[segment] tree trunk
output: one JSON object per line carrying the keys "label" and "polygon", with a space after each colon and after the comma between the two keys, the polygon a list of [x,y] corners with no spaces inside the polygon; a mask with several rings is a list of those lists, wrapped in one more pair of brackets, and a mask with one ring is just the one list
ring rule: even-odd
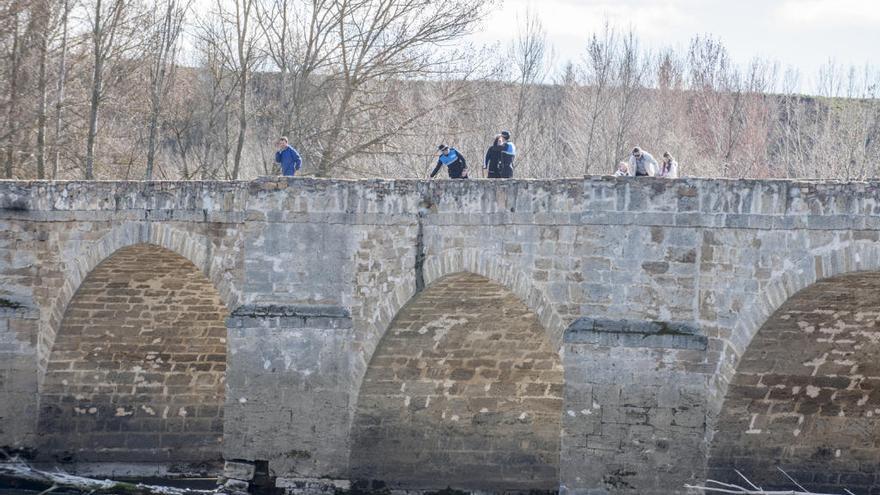
{"label": "tree trunk", "polygon": [[247,110],[246,101],[248,77],[247,72],[247,68],[243,67],[242,77],[241,78],[239,92],[239,130],[235,153],[232,176],[233,181],[238,179],[241,167],[241,160],[247,125]]}
{"label": "tree trunk", "polygon": [[37,132],[37,154],[36,158],[37,170],[37,179],[45,179],[45,141],[47,114],[46,110],[47,94],[46,62],[48,49],[49,9],[47,4],[47,0],[40,0],[38,14],[40,17],[36,25],[39,32],[38,91]]}
{"label": "tree trunk", "polygon": [[70,9],[70,0],[64,0],[64,4],[62,18],[62,34],[57,93],[54,138],[53,144],[54,148],[52,168],[52,179],[57,179],[60,154],[61,133],[66,75],[67,40],[68,28],[68,21]]}
{"label": "tree trunk", "polygon": [[97,134],[97,124],[98,114],[101,92],[101,85],[103,66],[103,56],[102,49],[103,35],[101,25],[101,0],[96,0],[95,15],[93,32],[94,56],[93,76],[92,81],[89,117],[89,126],[88,130],[85,169],[85,180],[94,180],[94,153]]}
{"label": "tree trunk", "polygon": [[18,93],[18,85],[20,62],[21,41],[19,30],[19,15],[17,11],[13,13],[13,42],[11,51],[9,93],[10,100],[7,117],[8,131],[8,135],[5,164],[4,168],[5,178],[12,179],[14,170],[17,133],[18,126],[17,117]]}

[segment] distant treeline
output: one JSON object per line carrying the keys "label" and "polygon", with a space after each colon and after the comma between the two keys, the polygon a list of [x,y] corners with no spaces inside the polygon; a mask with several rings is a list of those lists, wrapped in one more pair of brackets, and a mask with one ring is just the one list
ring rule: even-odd
{"label": "distant treeline", "polygon": [[11,0],[0,6],[0,89],[0,175],[7,178],[112,179],[242,179],[273,173],[274,139],[285,134],[304,157],[303,174],[348,177],[423,177],[434,161],[437,143],[454,145],[477,167],[496,132],[509,129],[518,150],[516,176],[545,178],[610,173],[635,144],[658,156],[669,150],[685,176],[863,178],[880,176],[880,71],[824,65],[818,73],[817,96],[798,95],[798,74],[761,59],[743,68],[731,63],[724,45],[710,37],[695,37],[686,50],[648,51],[640,46],[637,33],[606,30],[586,37],[582,59],[550,74],[550,47],[539,18],[532,13],[523,20],[511,46],[484,48],[465,45],[467,35],[480,27],[494,1],[314,0],[215,0],[196,9],[190,0]]}

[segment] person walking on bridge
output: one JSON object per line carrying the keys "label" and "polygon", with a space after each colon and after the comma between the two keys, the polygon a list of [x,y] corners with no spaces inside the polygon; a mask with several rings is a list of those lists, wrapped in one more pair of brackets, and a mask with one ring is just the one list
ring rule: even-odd
{"label": "person walking on bridge", "polygon": [[301,168],[302,162],[300,154],[290,145],[287,137],[283,136],[276,142],[275,162],[279,164],[283,175],[286,176],[294,176],[296,171]]}
{"label": "person walking on bridge", "polygon": [[447,167],[448,175],[450,179],[468,179],[467,165],[465,158],[458,150],[445,144],[440,144],[438,147],[439,157],[436,166],[430,174],[428,178],[434,178],[443,166]]}
{"label": "person walking on bridge", "polygon": [[658,167],[658,163],[654,157],[649,153],[644,151],[639,147],[637,146],[632,149],[632,155],[629,160],[629,174],[636,176],[653,176],[657,175]]}

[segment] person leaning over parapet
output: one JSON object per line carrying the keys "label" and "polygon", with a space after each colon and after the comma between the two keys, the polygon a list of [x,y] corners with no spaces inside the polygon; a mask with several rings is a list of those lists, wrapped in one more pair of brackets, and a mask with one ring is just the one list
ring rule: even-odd
{"label": "person leaning over parapet", "polygon": [[657,175],[658,168],[658,164],[655,158],[650,154],[642,150],[639,146],[635,146],[632,151],[632,155],[629,160],[629,170],[631,175],[637,176],[653,176]]}
{"label": "person leaning over parapet", "polygon": [[619,162],[616,170],[613,175],[616,177],[621,177],[630,176],[629,170],[628,166],[626,162]]}
{"label": "person leaning over parapet", "polygon": [[275,163],[280,164],[282,175],[287,176],[294,176],[296,171],[300,169],[302,164],[301,156],[299,154],[296,149],[290,146],[287,137],[282,136],[276,143]]}
{"label": "person leaning over parapet", "polygon": [[468,174],[466,161],[463,155],[454,148],[441,143],[438,147],[439,157],[436,166],[428,177],[433,179],[443,166],[447,167],[448,175],[450,179],[468,179]]}
{"label": "person leaning over parapet", "polygon": [[678,163],[671,155],[668,151],[663,153],[663,158],[660,167],[658,175],[661,177],[672,178],[679,178]]}
{"label": "person leaning over parapet", "polygon": [[512,178],[515,165],[514,162],[516,155],[516,147],[510,140],[510,132],[505,130],[500,133],[504,146],[501,153],[501,178]]}

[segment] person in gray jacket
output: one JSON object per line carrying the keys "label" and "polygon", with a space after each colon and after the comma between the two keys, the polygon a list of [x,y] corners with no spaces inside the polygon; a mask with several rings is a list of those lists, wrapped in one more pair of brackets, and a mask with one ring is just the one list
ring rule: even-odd
{"label": "person in gray jacket", "polygon": [[658,171],[658,162],[652,155],[642,150],[639,146],[635,146],[632,151],[632,155],[629,160],[629,174],[636,176],[656,176]]}

